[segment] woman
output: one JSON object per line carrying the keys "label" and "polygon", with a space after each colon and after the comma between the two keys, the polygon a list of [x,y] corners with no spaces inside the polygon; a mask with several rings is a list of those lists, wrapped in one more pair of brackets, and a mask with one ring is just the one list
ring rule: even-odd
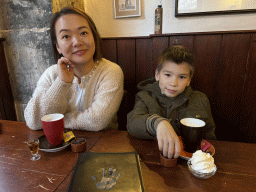
{"label": "woman", "polygon": [[98,131],[107,128],[117,129],[117,120],[116,115],[123,96],[123,73],[121,69],[118,65],[107,60],[101,57],[100,50],[100,37],[95,25],[91,18],[85,13],[75,8],[63,8],[61,11],[54,14],[52,20],[50,30],[55,59],[57,64],[49,67],[43,74],[39,80],[33,96],[28,103],[24,113],[26,122],[29,128],[36,130],[42,129],[41,119],[44,115],[54,113],[60,113],[64,114],[65,128],[88,130],[89,131]]}

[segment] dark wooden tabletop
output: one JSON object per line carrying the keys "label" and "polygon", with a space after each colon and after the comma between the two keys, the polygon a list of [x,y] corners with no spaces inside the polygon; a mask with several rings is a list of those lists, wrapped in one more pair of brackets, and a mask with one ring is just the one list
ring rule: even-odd
{"label": "dark wooden tabletop", "polygon": [[[37,161],[31,161],[30,159],[32,156],[25,142],[31,139],[37,138],[44,134],[43,131],[34,131],[29,129],[24,122],[6,121],[0,120],[0,191],[20,192],[27,191],[54,191],[72,171],[76,163],[78,155],[77,153],[73,153],[70,146],[63,150],[58,152],[50,152],[38,151],[42,158]],[[90,150],[104,133],[104,132],[73,131],[77,138],[81,137],[85,138],[87,142],[86,151]]]}
{"label": "dark wooden tabletop", "polygon": [[[256,191],[256,144],[250,144],[244,143],[208,140],[215,148],[216,152],[214,156],[215,163],[217,167],[217,173],[212,177],[205,180],[194,177],[189,171],[187,167],[187,161],[181,158],[178,159],[178,165],[173,168],[168,168],[162,167],[159,163],[159,153],[156,140],[143,140],[137,139],[129,135],[126,131],[108,130],[99,132],[73,131],[76,136],[86,138],[87,142],[87,147],[86,151],[97,152],[124,152],[137,151],[140,157],[140,161],[144,186],[146,192],[171,191],[211,191],[215,192],[224,191]],[[25,123],[10,121],[0,121],[1,125],[0,136],[0,191],[55,191],[62,192],[67,190],[78,155],[77,153],[73,153],[69,147],[62,151],[50,153],[39,151],[41,155],[41,159],[35,162],[30,161],[31,155],[29,150],[24,142],[30,139],[43,135],[43,131],[33,131],[28,128]]]}

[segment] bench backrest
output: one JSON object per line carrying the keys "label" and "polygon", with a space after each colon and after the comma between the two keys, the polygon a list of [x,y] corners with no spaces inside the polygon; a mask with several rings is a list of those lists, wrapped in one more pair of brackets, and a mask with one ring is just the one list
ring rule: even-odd
{"label": "bench backrest", "polygon": [[194,54],[196,61],[196,68],[194,76],[191,83],[192,88],[204,92],[210,100],[213,117],[216,125],[216,134],[219,140],[226,140],[256,143],[256,82],[256,31],[233,31],[231,32],[211,32],[197,33],[175,34],[168,34],[155,36],[141,37],[103,38],[104,57],[120,65],[124,72],[125,80],[125,89],[133,96],[137,93],[136,85],[141,81],[153,76],[157,63],[158,58],[162,50],[168,47],[179,44],[185,46]]}

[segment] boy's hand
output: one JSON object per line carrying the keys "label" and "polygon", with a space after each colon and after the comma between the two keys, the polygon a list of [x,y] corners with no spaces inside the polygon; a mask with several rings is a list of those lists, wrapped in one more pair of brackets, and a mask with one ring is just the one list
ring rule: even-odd
{"label": "boy's hand", "polygon": [[167,120],[163,120],[158,124],[157,129],[157,137],[159,149],[162,153],[164,157],[171,158],[178,158],[180,154],[181,150],[180,142],[179,138],[173,128],[171,124]]}
{"label": "boy's hand", "polygon": [[72,82],[74,78],[74,66],[67,58],[63,57],[61,57],[58,61],[57,67],[57,71],[59,79],[60,79],[66,83],[72,83]]}

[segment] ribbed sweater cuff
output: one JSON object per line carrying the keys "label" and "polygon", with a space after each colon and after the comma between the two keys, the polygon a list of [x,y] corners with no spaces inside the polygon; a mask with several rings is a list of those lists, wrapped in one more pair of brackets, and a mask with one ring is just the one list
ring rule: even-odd
{"label": "ribbed sweater cuff", "polygon": [[148,118],[146,121],[147,132],[151,135],[151,136],[156,137],[156,130],[158,125],[162,120],[166,120],[169,121],[169,120],[160,116],[156,114],[155,114],[153,115],[152,115],[149,117]]}

